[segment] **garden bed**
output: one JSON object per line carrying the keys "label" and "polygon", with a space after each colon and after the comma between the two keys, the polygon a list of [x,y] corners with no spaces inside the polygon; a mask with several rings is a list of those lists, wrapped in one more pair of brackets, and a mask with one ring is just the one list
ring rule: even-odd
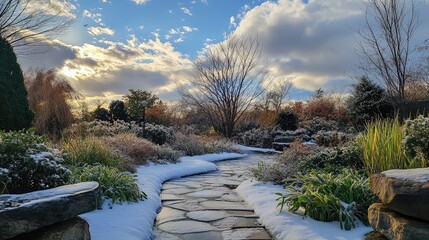
{"label": "garden bed", "polygon": [[276,239],[301,240],[314,239],[312,240],[341,239],[364,239],[364,235],[372,231],[372,227],[367,227],[362,223],[358,221],[356,228],[349,231],[341,230],[339,222],[322,222],[314,220],[308,217],[304,219],[301,215],[288,212],[286,206],[281,213],[277,207],[276,193],[286,194],[287,192],[282,186],[273,184],[247,180],[240,185],[237,189],[238,193],[255,212],[258,215],[260,223],[265,226]]}

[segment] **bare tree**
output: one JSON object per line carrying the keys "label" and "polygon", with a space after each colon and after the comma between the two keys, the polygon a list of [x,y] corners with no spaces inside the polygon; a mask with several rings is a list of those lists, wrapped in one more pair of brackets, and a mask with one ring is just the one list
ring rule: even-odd
{"label": "bare tree", "polygon": [[262,58],[262,50],[261,41],[255,37],[241,38],[243,37],[231,37],[224,41],[208,48],[204,55],[194,62],[194,74],[189,84],[179,86],[179,92],[186,103],[190,105],[198,107],[212,122],[214,129],[219,133],[227,137],[232,137],[237,123],[242,117],[245,112],[263,92],[262,83],[266,77],[269,63]]}
{"label": "bare tree", "polygon": [[365,2],[366,6],[365,25],[358,32],[359,37],[358,41],[359,47],[359,54],[362,60],[361,65],[363,69],[384,84],[389,94],[397,97],[401,100],[405,100],[405,89],[410,77],[410,56],[412,52],[411,40],[418,25],[418,15],[416,9],[416,2],[412,0],[407,1],[403,0],[369,0]]}
{"label": "bare tree", "polygon": [[40,42],[42,35],[47,36],[50,34],[61,31],[71,23],[73,17],[69,11],[73,8],[73,5],[66,0],[62,1],[40,0],[1,0],[0,5],[0,37],[8,41],[14,47],[27,45],[30,43]]}
{"label": "bare tree", "polygon": [[280,111],[284,101],[289,93],[293,85],[293,83],[291,79],[281,79],[274,84],[273,85],[272,90],[267,91],[266,96],[267,99],[268,97],[268,105],[272,105],[276,113]]}

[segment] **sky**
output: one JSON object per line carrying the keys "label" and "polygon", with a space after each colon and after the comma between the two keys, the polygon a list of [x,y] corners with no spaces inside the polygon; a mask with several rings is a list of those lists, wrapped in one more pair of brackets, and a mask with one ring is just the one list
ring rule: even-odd
{"label": "sky", "polygon": [[[207,47],[225,40],[226,36],[236,35],[241,36],[256,35],[260,36],[264,49],[264,56],[272,62],[271,73],[279,79],[293,79],[294,85],[289,98],[300,100],[308,98],[318,87],[333,92],[346,92],[353,82],[352,75],[356,73],[356,48],[355,33],[364,19],[364,8],[361,1],[353,0],[282,0],[274,1],[252,0],[114,0],[71,0],[67,5],[61,0],[49,0],[57,2],[67,10],[67,16],[74,20],[72,25],[56,36],[44,42],[43,53],[19,56],[19,61],[23,69],[40,67],[48,69],[55,68],[66,78],[87,101],[94,103],[119,99],[131,89],[141,89],[153,92],[165,101],[176,100],[180,98],[175,89],[178,83],[183,83],[191,79],[192,63]],[[428,38],[429,20],[429,4],[423,1],[420,6],[420,26],[411,45],[417,46]]]}

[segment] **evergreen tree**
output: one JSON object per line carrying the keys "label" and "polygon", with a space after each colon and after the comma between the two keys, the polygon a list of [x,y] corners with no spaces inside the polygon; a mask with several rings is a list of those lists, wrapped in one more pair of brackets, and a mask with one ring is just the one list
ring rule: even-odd
{"label": "evergreen tree", "polygon": [[100,106],[97,106],[93,113],[94,118],[101,121],[109,121],[111,120],[110,113],[107,109]]}
{"label": "evergreen tree", "polygon": [[394,107],[386,93],[384,89],[377,85],[373,83],[366,77],[362,77],[358,83],[354,87],[353,94],[347,103],[348,107],[348,113],[351,120],[352,120],[356,127],[361,128],[368,122],[372,121],[376,118],[382,118],[393,117],[394,113]]}
{"label": "evergreen tree", "polygon": [[130,119],[130,120],[135,121],[140,123],[145,121],[145,112],[146,108],[150,108],[151,107],[155,104],[158,99],[158,97],[154,95],[150,92],[139,90],[129,89],[130,93],[125,96],[124,96],[127,112]]}
{"label": "evergreen tree", "polygon": [[115,100],[110,103],[109,108],[111,114],[112,120],[120,120],[127,121],[128,117],[128,115],[126,111],[125,103],[123,101],[119,100]]}
{"label": "evergreen tree", "polygon": [[24,78],[19,64],[18,64],[16,56],[10,44],[2,38],[0,38],[0,130],[18,130],[31,127],[34,116],[33,112],[29,108],[29,104],[27,96],[27,91],[24,84]]}

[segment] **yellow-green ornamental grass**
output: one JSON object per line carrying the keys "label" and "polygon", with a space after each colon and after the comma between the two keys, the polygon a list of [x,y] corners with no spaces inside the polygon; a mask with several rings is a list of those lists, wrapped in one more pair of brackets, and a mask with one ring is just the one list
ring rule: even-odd
{"label": "yellow-green ornamental grass", "polygon": [[410,157],[406,152],[403,142],[405,136],[403,127],[397,118],[393,120],[377,120],[371,123],[366,126],[366,132],[361,135],[357,140],[357,142],[362,148],[364,156],[366,170],[368,174],[378,173],[392,169],[403,169],[425,167],[426,165],[425,161]]}

